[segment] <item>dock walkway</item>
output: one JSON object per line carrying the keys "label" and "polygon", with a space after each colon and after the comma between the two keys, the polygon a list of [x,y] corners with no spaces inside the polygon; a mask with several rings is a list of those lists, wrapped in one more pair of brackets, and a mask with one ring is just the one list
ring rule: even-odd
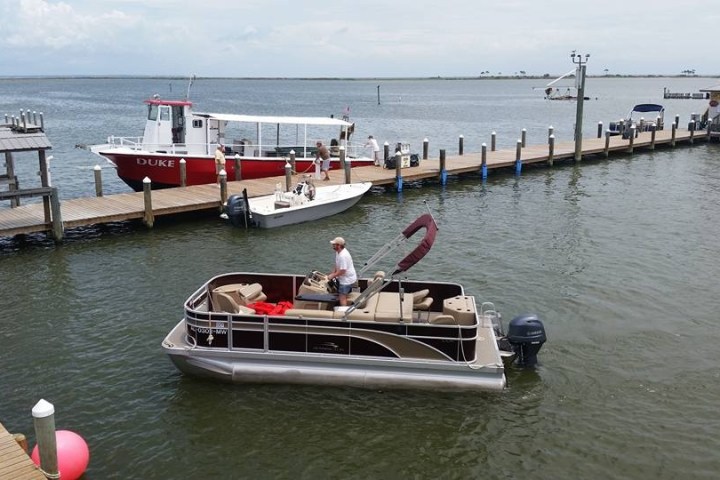
{"label": "dock walkway", "polygon": [[45,476],[40,470],[32,461],[28,455],[16,441],[13,435],[8,432],[2,424],[0,424],[0,479],[27,480],[46,480]]}
{"label": "dock walkway", "polygon": [[[144,195],[142,191],[105,196],[64,200],[60,206],[64,229],[145,218]],[[198,211],[220,211],[221,205],[220,190],[216,184],[203,185],[157,190],[152,190],[152,209],[155,217]],[[53,226],[46,222],[43,204],[30,204],[14,208],[0,207],[0,237],[51,231]],[[707,131],[692,131],[677,128],[673,139],[672,129],[656,131],[653,144],[651,132],[641,132],[632,142],[632,150],[646,150],[661,146],[673,146],[678,143],[691,145],[707,139]],[[609,137],[606,150],[606,138],[593,138],[583,139],[582,156],[631,153],[630,140],[617,136]],[[227,182],[227,196],[241,194],[243,189],[247,189],[249,197],[265,195],[273,192],[277,183],[285,184],[285,176]],[[352,181],[371,181],[375,186],[392,185],[396,182],[396,170],[369,166],[352,168]],[[448,176],[481,171],[481,153],[467,153],[463,155],[447,156],[445,165]],[[438,158],[422,159],[419,166],[402,169],[403,182],[440,178],[440,164]],[[509,167],[516,164],[516,149],[510,149],[491,151],[487,148],[486,165],[488,170]],[[521,161],[523,165],[549,163],[549,148],[547,144],[525,146],[521,151]],[[555,143],[553,161],[573,159],[576,145],[570,141]],[[344,183],[344,171],[331,171],[332,180],[322,185]]]}

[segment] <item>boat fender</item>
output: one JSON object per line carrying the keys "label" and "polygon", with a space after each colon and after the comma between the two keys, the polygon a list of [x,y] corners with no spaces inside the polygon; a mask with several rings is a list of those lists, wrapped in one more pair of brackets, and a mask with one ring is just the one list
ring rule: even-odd
{"label": "boat fender", "polygon": [[306,183],[304,189],[303,187],[303,191],[308,200],[314,200],[316,192],[314,185],[310,183]]}

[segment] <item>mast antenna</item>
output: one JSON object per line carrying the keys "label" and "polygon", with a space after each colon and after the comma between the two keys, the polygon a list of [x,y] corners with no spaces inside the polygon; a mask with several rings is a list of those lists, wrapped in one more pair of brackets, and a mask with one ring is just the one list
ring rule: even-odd
{"label": "mast antenna", "polygon": [[193,83],[196,78],[196,75],[192,75],[189,80],[187,91],[186,95],[185,100],[189,100],[190,95],[190,91]]}

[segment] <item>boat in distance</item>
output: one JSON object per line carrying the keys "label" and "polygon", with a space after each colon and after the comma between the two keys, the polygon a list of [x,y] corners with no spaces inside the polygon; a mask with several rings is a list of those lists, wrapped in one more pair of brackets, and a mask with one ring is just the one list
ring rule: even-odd
{"label": "boat in distance", "polygon": [[[370,259],[359,272],[357,288],[349,295],[349,306],[341,307],[327,276],[315,270],[306,275],[242,272],[220,274],[203,283],[184,303],[184,315],[162,342],[162,348],[182,373],[236,383],[268,383],[330,385],[375,388],[502,391],[506,385],[505,367],[513,362],[532,368],[537,362],[537,354],[545,340],[544,325],[534,314],[518,316],[510,322],[507,335],[503,334],[500,316],[491,303],[477,304],[474,297],[466,294],[462,285],[454,282],[409,280],[400,275],[425,256],[434,241],[437,229],[431,214],[423,214]],[[382,270],[369,277],[364,273],[424,227],[426,233],[418,245],[394,267],[389,278]]]}
{"label": "boat in distance", "polygon": [[284,175],[286,164],[294,151],[296,172],[303,173],[313,169],[317,150],[317,141],[321,141],[331,151],[330,168],[339,170],[341,149],[352,166],[371,166],[375,162],[367,154],[365,145],[351,144],[350,139],[355,127],[348,118],[289,116],[275,116],[193,112],[193,103],[188,100],[166,100],[156,95],[145,101],[147,108],[145,128],[142,137],[109,136],[106,143],[87,147],[92,152],[103,156],[116,167],[118,177],[136,191],[142,191],[144,178],[150,178],[153,188],[181,187],[181,160],[185,161],[186,185],[210,184],[218,181],[214,157],[219,144],[223,147],[225,158],[224,168],[229,180],[261,178]]}
{"label": "boat in distance", "polygon": [[343,212],[358,203],[361,198],[372,186],[371,182],[355,183],[315,187],[311,179],[307,178],[296,185],[290,192],[283,192],[280,183],[273,194],[248,199],[246,191],[241,195],[234,195],[228,198],[225,208],[225,214],[234,226],[243,227],[254,226],[262,228],[274,228],[316,220]]}

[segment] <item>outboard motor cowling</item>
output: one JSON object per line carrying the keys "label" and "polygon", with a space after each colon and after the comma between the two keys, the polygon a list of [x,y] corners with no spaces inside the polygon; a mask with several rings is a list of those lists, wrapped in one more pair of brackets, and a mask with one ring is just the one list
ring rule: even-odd
{"label": "outboard motor cowling", "polygon": [[517,362],[520,366],[527,367],[534,367],[537,363],[537,354],[546,340],[546,335],[544,326],[536,314],[525,314],[513,318],[509,324],[507,335],[507,339],[512,346],[517,355]]}
{"label": "outboard motor cowling", "polygon": [[242,195],[233,195],[228,198],[225,211],[232,225],[236,227],[246,227],[246,214],[247,216],[245,200]]}

